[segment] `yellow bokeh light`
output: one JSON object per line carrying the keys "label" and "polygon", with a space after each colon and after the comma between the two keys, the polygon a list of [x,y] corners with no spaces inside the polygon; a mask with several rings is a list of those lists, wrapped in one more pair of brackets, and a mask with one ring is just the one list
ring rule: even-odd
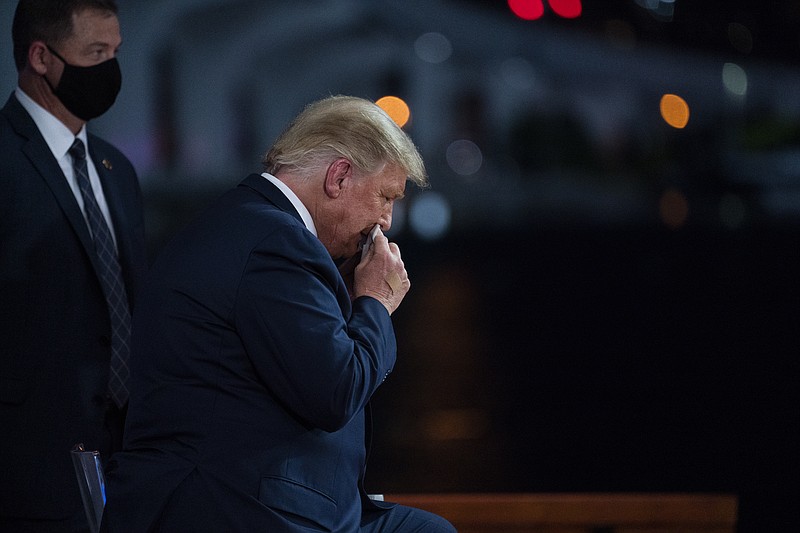
{"label": "yellow bokeh light", "polygon": [[400,127],[404,127],[410,118],[410,110],[407,104],[402,99],[395,96],[384,96],[376,101],[376,104],[384,110]]}
{"label": "yellow bokeh light", "polygon": [[662,118],[671,126],[678,129],[682,129],[687,125],[689,118],[689,107],[685,100],[679,96],[672,94],[666,94],[662,96],[660,103],[660,110]]}

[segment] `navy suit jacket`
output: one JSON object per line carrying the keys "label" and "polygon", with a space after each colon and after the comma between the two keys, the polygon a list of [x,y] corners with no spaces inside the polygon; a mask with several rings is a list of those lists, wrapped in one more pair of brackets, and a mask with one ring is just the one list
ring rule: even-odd
{"label": "navy suit jacket", "polygon": [[[69,451],[78,441],[107,455],[113,452],[106,419],[109,402],[106,398],[110,355],[110,325],[108,309],[97,274],[97,257],[86,222],[62,171],[30,116],[13,94],[0,112],[0,331],[0,429],[6,449],[0,455],[0,517],[61,519],[81,511],[82,507]],[[88,147],[95,162],[115,228],[122,269],[130,303],[146,267],[142,199],[135,172],[129,161],[117,150],[96,136],[89,135]],[[109,169],[99,162],[107,160]]]}
{"label": "navy suit jacket", "polygon": [[357,531],[364,505],[374,509],[361,487],[366,460],[366,404],[395,364],[395,339],[388,311],[376,300],[365,296],[352,302],[340,273],[324,246],[304,225],[288,199],[264,177],[253,174],[221,198],[168,245],[154,264],[134,313],[132,387],[123,452],[113,456],[107,475],[106,524],[111,531],[185,530],[220,531]]}

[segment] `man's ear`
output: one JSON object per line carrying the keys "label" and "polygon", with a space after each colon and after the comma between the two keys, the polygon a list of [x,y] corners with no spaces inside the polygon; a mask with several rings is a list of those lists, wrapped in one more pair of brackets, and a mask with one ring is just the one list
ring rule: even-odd
{"label": "man's ear", "polygon": [[330,198],[338,198],[341,194],[349,185],[352,178],[353,171],[353,167],[350,161],[346,158],[340,158],[333,161],[328,167],[326,173],[324,187],[326,195]]}
{"label": "man's ear", "polygon": [[28,63],[30,67],[36,74],[43,75],[47,72],[48,68],[47,58],[44,56],[48,51],[43,41],[35,41],[31,43],[28,52]]}

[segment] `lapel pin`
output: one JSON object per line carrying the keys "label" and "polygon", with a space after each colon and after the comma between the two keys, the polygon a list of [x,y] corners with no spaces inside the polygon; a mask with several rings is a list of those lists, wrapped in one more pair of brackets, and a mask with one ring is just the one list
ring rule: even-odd
{"label": "lapel pin", "polygon": [[108,170],[112,170],[112,166],[111,162],[107,159],[103,159],[102,162],[103,166]]}

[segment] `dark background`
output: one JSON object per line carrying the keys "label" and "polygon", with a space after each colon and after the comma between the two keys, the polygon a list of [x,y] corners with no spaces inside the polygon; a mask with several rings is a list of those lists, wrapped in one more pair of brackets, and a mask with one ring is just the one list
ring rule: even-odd
{"label": "dark background", "polygon": [[[404,245],[404,254],[426,256],[414,281],[415,299],[396,313],[403,359],[374,402],[378,448],[371,465],[371,484],[389,492],[423,490],[528,491],[700,491],[736,493],[740,498],[739,531],[793,531],[797,523],[797,456],[798,432],[796,276],[798,261],[796,232],[774,229],[753,230],[735,237],[699,227],[677,234],[656,227],[633,230],[528,230],[508,237],[468,234],[454,237],[452,247]],[[448,427],[454,418],[468,427]]]}
{"label": "dark background", "polygon": [[[734,493],[740,497],[739,532],[798,531],[800,400],[798,396],[800,217],[800,1],[584,0],[582,16],[567,21],[548,7],[540,20],[523,21],[513,15],[504,1],[450,0],[297,0],[119,0],[124,43],[120,56],[124,80],[118,103],[92,127],[118,145],[136,164],[147,200],[151,254],[214,197],[259,167],[260,154],[304,104],[329,94],[348,93],[374,99],[393,93],[409,102],[413,119],[407,127],[427,162],[433,188],[412,192],[398,210],[391,238],[399,243],[414,286],[395,317],[400,352],[397,367],[374,401],[375,438],[367,481],[372,492],[475,491],[704,491]],[[668,92],[683,96],[692,110],[687,128],[674,130],[659,117],[659,99]],[[421,59],[416,40],[430,31],[444,37],[451,50],[434,63]],[[478,168],[465,173],[457,165],[475,154],[448,159],[447,149],[454,140],[469,141],[479,150]],[[0,62],[4,91],[13,90],[15,75],[8,36]],[[733,64],[748,82],[726,88],[721,74]],[[9,36],[15,1],[0,3],[0,18]],[[425,221],[440,223],[432,233],[423,231]]]}

